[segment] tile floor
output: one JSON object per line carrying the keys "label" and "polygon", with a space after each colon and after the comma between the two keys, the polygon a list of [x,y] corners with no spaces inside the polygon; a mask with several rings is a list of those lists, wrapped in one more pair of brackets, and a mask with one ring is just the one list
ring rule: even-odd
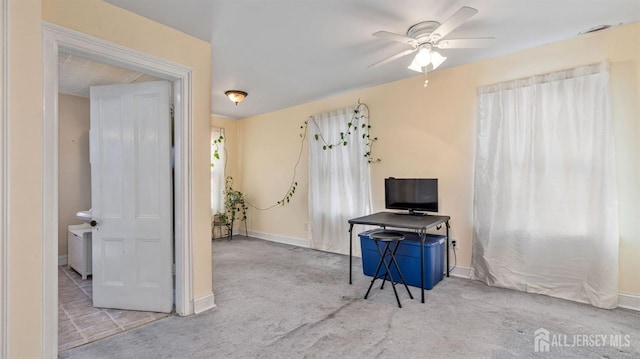
{"label": "tile floor", "polygon": [[169,316],[169,314],[161,313],[94,308],[92,302],[92,284],[91,277],[84,281],[78,273],[64,265],[58,267],[59,312],[58,317],[58,350],[61,351],[75,347],[104,338],[147,323]]}

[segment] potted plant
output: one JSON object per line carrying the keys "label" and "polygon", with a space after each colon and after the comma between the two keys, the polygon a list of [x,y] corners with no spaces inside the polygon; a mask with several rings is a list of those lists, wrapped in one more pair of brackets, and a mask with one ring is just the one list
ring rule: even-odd
{"label": "potted plant", "polygon": [[241,191],[234,190],[232,186],[233,184],[233,179],[230,175],[226,177],[225,192],[225,212],[219,215],[220,220],[226,226],[229,239],[232,239],[233,233],[233,224],[238,219],[245,222],[245,234],[248,234],[246,221],[247,217],[246,211],[248,207],[244,195]]}

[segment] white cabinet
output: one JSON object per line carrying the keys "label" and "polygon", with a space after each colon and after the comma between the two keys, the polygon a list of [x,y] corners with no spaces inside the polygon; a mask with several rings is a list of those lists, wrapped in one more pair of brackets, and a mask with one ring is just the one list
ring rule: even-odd
{"label": "white cabinet", "polygon": [[78,272],[82,277],[82,279],[86,279],[88,275],[92,275],[92,236],[91,227],[87,224],[82,224],[78,225],[68,225],[68,266]]}

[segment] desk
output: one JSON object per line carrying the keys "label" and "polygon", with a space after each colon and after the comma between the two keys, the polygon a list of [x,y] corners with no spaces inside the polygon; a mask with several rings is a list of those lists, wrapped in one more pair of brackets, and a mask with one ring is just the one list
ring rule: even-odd
{"label": "desk", "polygon": [[446,255],[447,277],[449,277],[449,220],[450,216],[418,215],[400,214],[393,212],[380,212],[373,214],[348,220],[349,226],[350,245],[349,258],[349,284],[352,284],[352,246],[353,238],[352,234],[353,226],[357,224],[362,225],[370,225],[379,226],[383,228],[390,227],[403,229],[416,230],[420,234],[421,242],[420,254],[421,266],[421,302],[424,303],[424,244],[427,229],[435,227],[444,223],[446,227]]}

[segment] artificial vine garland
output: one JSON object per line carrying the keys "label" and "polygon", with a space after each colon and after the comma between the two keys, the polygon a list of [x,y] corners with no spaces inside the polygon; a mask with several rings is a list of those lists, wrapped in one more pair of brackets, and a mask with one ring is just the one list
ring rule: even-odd
{"label": "artificial vine garland", "polygon": [[[340,139],[334,143],[329,143],[326,139],[327,137],[320,130],[318,125],[312,117],[300,126],[301,131],[300,136],[301,140],[298,158],[293,170],[292,180],[287,191],[282,198],[273,205],[266,208],[260,208],[245,200],[244,196],[241,192],[232,190],[231,183],[227,183],[227,187],[225,191],[225,196],[235,195],[239,195],[243,197],[243,203],[258,210],[268,210],[280,205],[288,204],[296,191],[298,184],[296,180],[296,173],[301,157],[309,126],[309,120],[315,125],[316,131],[313,136],[314,140],[322,143],[323,150],[329,150],[346,146],[353,141],[349,138],[356,134],[362,134],[357,137],[366,142],[367,150],[364,155],[369,164],[380,162],[380,158],[373,158],[372,153],[373,144],[379,138],[370,136],[371,124],[366,122],[369,113],[369,109],[367,105],[358,101],[357,106],[353,109],[353,113],[350,120],[347,124],[346,129],[340,132]],[[219,146],[222,142],[224,138],[221,134],[219,138],[212,141],[212,145],[214,148],[213,157],[219,160]],[[246,220],[246,212],[242,215]],[[212,168],[215,165],[211,163]]]}
{"label": "artificial vine garland", "polygon": [[[380,162],[380,158],[373,159],[371,152],[373,143],[378,139],[377,137],[371,138],[370,133],[371,125],[364,122],[363,119],[367,119],[369,110],[366,104],[358,102],[358,105],[353,110],[352,118],[347,124],[346,130],[340,132],[340,140],[335,143],[328,143],[323,134],[319,131],[319,127],[313,118],[311,116],[311,121],[313,121],[319,133],[314,134],[314,140],[323,142],[323,150],[329,150],[341,146],[347,146],[348,144],[347,138],[360,129],[361,137],[366,143],[367,151],[363,157],[367,158],[368,163]],[[305,126],[308,126],[308,121],[305,121]]]}
{"label": "artificial vine garland", "polygon": [[[352,116],[345,130],[340,132],[340,139],[334,143],[329,143],[321,132],[320,128],[313,117],[309,118],[314,124],[317,132],[313,136],[316,141],[321,141],[323,150],[330,150],[348,145],[350,140],[349,137],[360,129],[361,139],[366,142],[367,150],[364,155],[369,164],[380,162],[380,158],[372,158],[372,151],[373,143],[379,139],[376,137],[371,138],[370,134],[371,124],[364,121],[368,118],[369,110],[367,105],[358,101],[358,105],[353,110]],[[277,202],[278,205],[283,205],[289,202],[295,192],[298,183],[295,180],[295,168],[294,173],[290,187],[283,199]],[[302,131],[300,134],[301,142],[300,155],[302,152],[302,148],[308,132],[309,120],[299,127]],[[298,165],[300,157],[299,157],[295,167]]]}
{"label": "artificial vine garland", "polygon": [[[220,144],[221,146],[223,139],[224,141],[224,137],[221,133],[218,138],[212,141],[213,153],[213,157],[218,160],[220,160],[219,149]],[[212,161],[210,165],[212,166],[210,167],[214,167],[214,162]]]}

